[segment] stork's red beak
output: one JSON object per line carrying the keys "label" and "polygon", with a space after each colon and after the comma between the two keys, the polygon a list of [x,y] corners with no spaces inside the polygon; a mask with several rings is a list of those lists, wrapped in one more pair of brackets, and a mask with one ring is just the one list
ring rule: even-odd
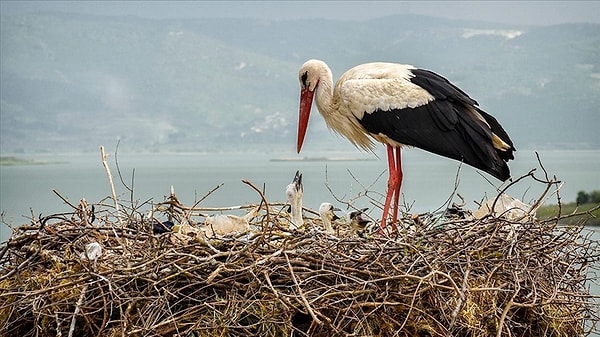
{"label": "stork's red beak", "polygon": [[306,132],[310,114],[313,98],[314,92],[307,89],[301,89],[300,101],[299,114],[298,135],[297,142],[297,152],[300,153],[303,143]]}

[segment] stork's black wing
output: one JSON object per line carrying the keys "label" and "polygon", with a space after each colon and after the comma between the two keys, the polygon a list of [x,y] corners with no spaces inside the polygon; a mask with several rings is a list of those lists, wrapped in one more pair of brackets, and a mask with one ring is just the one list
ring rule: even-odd
{"label": "stork's black wing", "polygon": [[[444,78],[430,71],[418,69],[410,70],[415,76],[409,80],[427,91],[435,98],[428,103],[414,108],[395,109],[386,111],[380,110],[370,113],[365,113],[360,122],[366,130],[373,134],[382,134],[400,143],[417,147],[436,154],[461,161],[482,170],[503,181],[510,177],[510,172],[506,161],[513,158],[514,147],[508,135],[495,118],[476,107],[477,102],[471,98],[467,94]],[[494,147],[492,141],[493,133],[511,147],[505,151]],[[485,122],[476,117],[478,112]]]}

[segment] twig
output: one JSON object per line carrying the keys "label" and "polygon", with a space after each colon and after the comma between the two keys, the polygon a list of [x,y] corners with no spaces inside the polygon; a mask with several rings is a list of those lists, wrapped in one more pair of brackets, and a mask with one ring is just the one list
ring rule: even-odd
{"label": "twig", "polygon": [[451,314],[451,320],[450,324],[448,328],[448,336],[452,336],[451,332],[456,322],[457,317],[467,297],[466,294],[468,286],[469,276],[471,269],[468,255],[466,255],[467,261],[467,270],[464,272],[462,286],[460,292],[458,293],[458,297],[456,306]]}
{"label": "twig", "polygon": [[115,209],[117,216],[117,218],[122,230],[124,227],[124,225],[121,219],[119,205],[114,185],[113,180],[107,160],[107,156],[106,154],[103,146],[100,146],[101,156],[101,160],[107,174],[108,179],[111,190],[111,194],[114,204]]}
{"label": "twig", "polygon": [[302,289],[298,283],[298,281],[293,270],[293,268],[290,262],[287,252],[283,252],[290,272],[290,276],[297,290],[304,307],[308,311],[314,322],[315,322],[319,325],[322,325],[323,323],[316,315],[308,301],[304,295]]}
{"label": "twig", "polygon": [[120,138],[117,142],[114,155],[115,159],[115,163],[117,170],[118,175],[120,180],[122,184],[127,190],[131,192],[132,199],[133,201],[133,193],[134,191],[133,186],[133,181],[135,174],[135,169],[133,169],[132,178],[132,186],[130,187],[124,182],[119,165],[118,158],[118,150],[120,142]]}
{"label": "twig", "polygon": [[80,296],[76,304],[75,310],[74,310],[69,330],[68,337],[72,337],[74,332],[75,332],[76,322],[77,316],[78,316],[86,294],[88,287],[89,283],[86,283],[83,287],[81,291]]}
{"label": "twig", "polygon": [[67,204],[73,208],[73,209],[77,209],[77,206],[73,205],[69,200],[62,196],[59,192],[54,189],[53,188],[53,193],[55,194],[62,200]]}
{"label": "twig", "polygon": [[[259,211],[263,204],[265,205],[265,209],[267,222],[268,224],[270,221],[271,216],[270,214],[269,205],[265,195],[263,191],[259,190],[256,186],[249,181],[242,178],[242,182],[248,185],[258,193],[260,194],[261,200],[258,211]],[[262,231],[265,232],[266,228],[265,229],[263,225]]]}
{"label": "twig", "polygon": [[[504,324],[504,322],[509,311],[514,304],[514,300],[519,292],[520,290],[520,285],[517,281],[516,286],[518,288],[514,289],[514,290],[513,294],[508,302],[505,306],[505,307],[497,324],[497,330],[496,337],[501,337]],[[517,274],[515,271],[514,274],[515,279],[518,278]]]}

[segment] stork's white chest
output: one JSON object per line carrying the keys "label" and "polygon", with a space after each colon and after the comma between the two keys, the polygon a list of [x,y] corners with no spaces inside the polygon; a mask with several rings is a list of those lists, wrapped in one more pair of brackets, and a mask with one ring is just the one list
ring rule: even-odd
{"label": "stork's white chest", "polygon": [[416,69],[412,66],[388,63],[368,63],[353,68],[343,74],[337,82],[334,91],[334,97],[337,101],[339,110],[346,113],[351,117],[362,119],[364,113],[371,113],[375,111],[387,111],[422,106],[435,99],[429,92],[409,80],[414,76],[410,69]]}

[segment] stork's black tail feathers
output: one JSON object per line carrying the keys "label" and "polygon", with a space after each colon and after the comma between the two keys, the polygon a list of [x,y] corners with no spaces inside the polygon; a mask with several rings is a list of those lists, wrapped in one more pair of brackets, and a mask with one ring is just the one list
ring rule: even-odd
{"label": "stork's black tail feathers", "polygon": [[504,161],[508,161],[514,159],[514,153],[516,150],[513,143],[508,134],[499,123],[496,118],[490,115],[484,111],[478,108],[476,108],[478,112],[482,115],[491,128],[491,131],[495,134],[506,143],[511,147],[506,150],[502,150],[498,149],[498,154]]}
{"label": "stork's black tail feathers", "polygon": [[[484,119],[485,123],[468,113],[459,113],[459,120],[462,121],[456,124],[456,130],[460,136],[462,145],[458,146],[462,161],[467,164],[482,170],[502,181],[508,180],[511,175],[507,162],[514,158],[514,153],[516,150],[510,138],[507,133],[495,118],[477,107],[473,107]],[[450,138],[455,138],[456,134],[451,136],[447,134]]]}

